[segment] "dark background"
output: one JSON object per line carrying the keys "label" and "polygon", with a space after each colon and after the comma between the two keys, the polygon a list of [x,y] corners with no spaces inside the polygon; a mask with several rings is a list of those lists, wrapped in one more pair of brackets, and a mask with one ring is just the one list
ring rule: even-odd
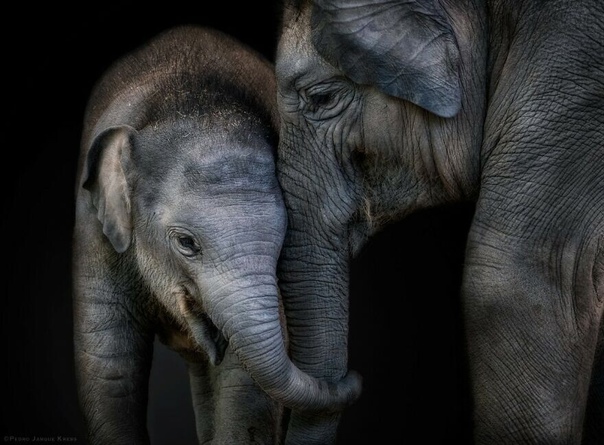
{"label": "dark background", "polygon": [[[159,6],[124,0],[119,2],[75,3],[76,7],[22,4],[5,15],[4,35],[11,24],[9,35],[3,39],[5,47],[3,68],[5,95],[3,103],[2,232],[4,250],[2,272],[2,409],[0,439],[6,442],[44,437],[56,440],[66,436],[83,445],[84,435],[76,400],[71,337],[72,329],[70,268],[75,172],[84,107],[94,83],[115,59],[171,25],[190,23],[208,25],[228,32],[274,60],[280,8],[276,2],[170,2]],[[471,214],[470,207],[461,206],[418,214],[390,228],[375,238],[352,265],[350,367],[364,375],[364,392],[359,401],[344,413],[338,444],[399,443],[447,444],[454,440],[469,444],[469,406],[458,293],[464,241]],[[196,443],[185,365],[173,352],[158,348],[152,373],[149,415],[150,431],[153,445]]]}

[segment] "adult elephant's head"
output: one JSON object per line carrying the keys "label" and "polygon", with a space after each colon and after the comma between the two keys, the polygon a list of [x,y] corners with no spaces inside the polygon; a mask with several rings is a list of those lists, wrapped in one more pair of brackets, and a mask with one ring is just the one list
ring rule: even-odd
{"label": "adult elephant's head", "polygon": [[281,126],[277,174],[284,192],[290,224],[280,263],[280,284],[286,306],[293,359],[298,365],[315,376],[338,380],[347,370],[348,280],[349,262],[374,232],[414,210],[470,196],[473,192],[480,141],[480,126],[471,126],[473,120],[482,118],[484,84],[483,75],[484,63],[474,64],[471,60],[484,54],[480,11],[470,9],[461,20],[460,9],[444,9],[435,1],[403,1],[318,0],[289,2],[284,9],[283,25],[277,53],[276,68]]}

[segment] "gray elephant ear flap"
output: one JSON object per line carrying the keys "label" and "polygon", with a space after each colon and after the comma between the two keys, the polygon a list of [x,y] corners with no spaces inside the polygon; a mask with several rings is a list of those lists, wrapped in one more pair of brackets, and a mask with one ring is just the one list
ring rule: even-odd
{"label": "gray elephant ear flap", "polygon": [[461,95],[459,75],[459,49],[447,16],[436,0],[403,1],[329,0],[316,0],[311,20],[313,44],[321,56],[345,73],[347,77],[359,84],[373,85],[385,93],[411,102],[441,117],[453,117],[461,107]]}
{"label": "gray elephant ear flap", "polygon": [[132,127],[124,126],[107,129],[95,138],[88,153],[86,169],[86,177],[82,186],[91,193],[92,202],[97,210],[97,216],[103,227],[103,232],[109,240],[116,251],[120,253],[125,252],[131,243],[132,227],[129,191],[126,172],[132,144],[132,136],[135,131]]}

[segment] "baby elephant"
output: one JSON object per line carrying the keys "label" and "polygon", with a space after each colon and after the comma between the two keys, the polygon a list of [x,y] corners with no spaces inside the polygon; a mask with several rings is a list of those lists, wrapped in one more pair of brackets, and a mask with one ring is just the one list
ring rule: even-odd
{"label": "baby elephant", "polygon": [[275,269],[286,228],[286,214],[275,172],[274,148],[277,141],[276,89],[272,65],[257,53],[218,31],[185,25],[167,31],[114,64],[96,85],[86,110],[76,188],[76,216],[73,251],[74,339],[80,401],[91,444],[148,444],[146,421],[148,382],[155,335],[188,361],[199,443],[278,443],[282,407],[319,410],[339,409],[356,397],[355,387],[346,379],[338,383],[317,381],[302,372],[288,359]]}

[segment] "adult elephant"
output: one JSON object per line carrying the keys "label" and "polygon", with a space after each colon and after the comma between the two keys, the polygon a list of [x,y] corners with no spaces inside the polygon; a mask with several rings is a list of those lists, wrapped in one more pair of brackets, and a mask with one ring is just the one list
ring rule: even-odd
{"label": "adult elephant", "polygon": [[[466,247],[462,295],[473,401],[474,436],[477,444],[574,443],[602,440],[603,410],[602,355],[596,355],[598,337],[603,338],[604,274],[604,5],[601,1],[452,0],[424,1],[299,0],[286,2],[276,61],[281,128],[277,170],[288,210],[289,225],[279,269],[294,363],[317,378],[339,380],[347,371],[348,291],[350,261],[370,237],[386,225],[420,209],[461,201],[473,201],[476,207]],[[333,443],[340,415],[320,416],[305,412],[292,413],[287,444]],[[592,405],[586,411],[590,381]]]}

